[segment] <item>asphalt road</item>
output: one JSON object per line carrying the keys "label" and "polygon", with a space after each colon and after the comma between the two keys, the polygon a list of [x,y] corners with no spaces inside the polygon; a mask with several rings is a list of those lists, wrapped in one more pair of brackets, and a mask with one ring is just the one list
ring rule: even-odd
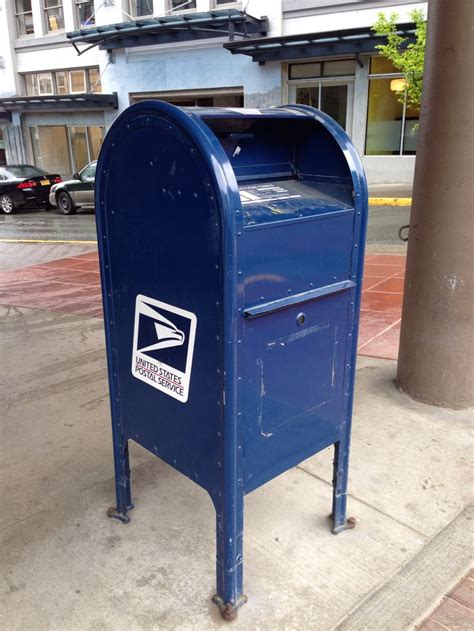
{"label": "asphalt road", "polygon": [[[13,215],[5,215],[0,212],[0,241],[7,239],[18,240],[73,241],[96,241],[95,217],[93,210],[80,210],[74,215],[66,216],[53,209],[48,211],[41,210],[25,209]],[[399,227],[409,223],[409,207],[389,206],[370,206],[367,241],[368,244],[392,245],[401,245],[397,235]]]}

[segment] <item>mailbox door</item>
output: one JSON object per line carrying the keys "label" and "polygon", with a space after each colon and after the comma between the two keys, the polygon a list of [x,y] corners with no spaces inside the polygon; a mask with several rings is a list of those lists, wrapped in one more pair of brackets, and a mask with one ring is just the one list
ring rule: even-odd
{"label": "mailbox door", "polygon": [[248,492],[314,453],[336,442],[339,436],[343,417],[345,360],[347,333],[347,313],[354,290],[347,290],[305,304],[297,305],[249,320],[246,327],[246,361],[245,440],[245,487]]}

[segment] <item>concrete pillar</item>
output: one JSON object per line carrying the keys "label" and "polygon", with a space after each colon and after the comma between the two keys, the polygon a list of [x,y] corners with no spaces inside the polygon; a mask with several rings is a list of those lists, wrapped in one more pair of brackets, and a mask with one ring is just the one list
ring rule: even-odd
{"label": "concrete pillar", "polygon": [[435,405],[453,408],[464,408],[474,405],[474,317],[473,277],[474,273],[474,225],[473,166],[474,128],[472,98],[472,78],[474,74],[474,54],[471,28],[474,4],[469,0],[430,0],[428,14],[428,34],[420,128],[415,173],[412,212],[411,216],[397,381],[400,388],[414,398]]}

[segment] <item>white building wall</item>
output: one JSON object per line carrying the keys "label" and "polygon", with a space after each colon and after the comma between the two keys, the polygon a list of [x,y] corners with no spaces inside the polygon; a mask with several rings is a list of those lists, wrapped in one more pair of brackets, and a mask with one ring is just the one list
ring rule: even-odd
{"label": "white building wall", "polygon": [[11,0],[0,0],[0,97],[12,96],[16,92],[15,75],[15,52],[13,46],[13,40],[11,37],[12,30],[15,26],[11,16],[7,10],[7,6]]}
{"label": "white building wall", "polygon": [[[335,6],[336,12],[326,12],[313,15],[309,15],[307,10],[302,9],[303,15],[299,15],[296,11],[288,12],[283,14],[283,34],[287,35],[348,29],[369,26],[373,25],[377,19],[378,14],[382,12],[388,15],[394,12],[398,13],[400,22],[410,22],[410,13],[415,9],[422,9],[427,10],[427,2],[414,2],[407,4],[398,4],[395,2],[392,4],[380,3],[379,7],[352,10],[346,9],[342,11],[337,11],[338,5]],[[378,3],[371,3],[375,5]]]}

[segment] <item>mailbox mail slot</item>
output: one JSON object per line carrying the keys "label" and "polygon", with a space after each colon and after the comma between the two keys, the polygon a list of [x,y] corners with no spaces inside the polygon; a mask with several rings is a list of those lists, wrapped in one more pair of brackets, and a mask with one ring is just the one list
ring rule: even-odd
{"label": "mailbox mail slot", "polygon": [[116,480],[116,506],[109,514],[127,523],[132,505],[127,441],[134,440],[209,492],[217,514],[217,587],[214,599],[225,619],[232,619],[243,602],[243,503],[246,494],[322,449],[334,445],[333,533],[353,525],[346,518],[347,474],[367,203],[366,183],[359,158],[345,132],[326,115],[310,107],[292,106],[262,110],[203,108],[180,109],[159,101],[144,101],[129,108],[114,122],[103,143],[97,170],[97,218],[110,388]]}

